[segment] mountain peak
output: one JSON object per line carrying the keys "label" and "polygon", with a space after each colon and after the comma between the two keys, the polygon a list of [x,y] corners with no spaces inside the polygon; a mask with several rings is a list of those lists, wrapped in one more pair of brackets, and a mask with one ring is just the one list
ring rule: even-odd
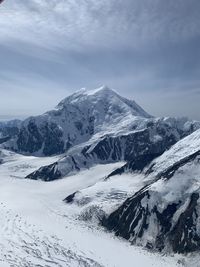
{"label": "mountain peak", "polygon": [[90,97],[97,95],[101,95],[99,96],[104,97],[106,95],[117,95],[117,92],[114,90],[105,85],[101,85],[103,86],[94,89],[90,89],[82,88],[78,90],[74,93],[64,99],[61,103],[66,100],[74,98],[92,96]]}
{"label": "mountain peak", "polygon": [[101,109],[101,113],[106,110],[108,114],[115,113],[115,116],[117,116],[117,113],[123,114],[125,115],[130,114],[134,116],[138,116],[147,118],[151,117],[148,113],[141,108],[135,101],[127,99],[121,96],[114,90],[105,85],[104,85],[100,87],[92,90],[88,90],[84,88],[81,89],[64,99],[58,104],[57,108],[62,109],[67,107],[70,105],[77,106],[82,109],[85,109],[85,107],[93,107],[96,111]]}
{"label": "mountain peak", "polygon": [[91,90],[86,90],[85,88],[85,93],[88,95],[103,94],[116,94],[116,92],[112,89],[111,89],[107,86],[106,85],[102,85],[101,87]]}

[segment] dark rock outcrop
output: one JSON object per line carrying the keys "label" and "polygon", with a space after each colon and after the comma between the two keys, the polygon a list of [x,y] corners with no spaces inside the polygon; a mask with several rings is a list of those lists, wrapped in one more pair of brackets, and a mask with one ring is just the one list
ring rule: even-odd
{"label": "dark rock outcrop", "polygon": [[62,139],[63,135],[63,131],[59,128],[57,124],[51,122],[51,123],[45,122],[39,129],[33,117],[28,123],[27,127],[22,127],[19,132],[17,142],[18,151],[20,152],[32,154],[33,153],[42,150],[44,155],[48,156],[50,155],[63,153],[64,149],[64,143]]}
{"label": "dark rock outcrop", "polygon": [[[127,199],[120,208],[102,220],[102,225],[109,230],[114,232],[117,236],[120,236],[130,241],[131,243],[145,245],[147,248],[161,251],[164,250],[172,250],[177,253],[186,253],[200,250],[200,236],[196,226],[196,222],[198,217],[197,210],[197,202],[199,198],[199,193],[192,193],[189,197],[189,203],[180,215],[176,222],[172,221],[175,214],[183,204],[181,200],[176,203],[169,204],[160,212],[156,204],[151,207],[151,203],[153,198],[151,191],[142,189],[131,198]],[[150,235],[150,241],[148,238]]]}
{"label": "dark rock outcrop", "polygon": [[127,172],[133,172],[137,171],[138,172],[142,172],[144,169],[146,167],[151,163],[153,159],[154,159],[161,155],[159,154],[155,153],[157,154],[146,154],[137,156],[135,159],[129,161],[123,166],[115,170],[110,174],[108,176],[106,179],[115,175],[120,175]]}
{"label": "dark rock outcrop", "polygon": [[[186,134],[186,132],[182,133],[179,129],[175,129],[164,123],[160,122],[152,122],[148,127],[142,130],[133,132],[126,135],[112,136],[106,136],[102,137],[99,141],[95,141],[94,144],[88,145],[82,148],[71,155],[67,155],[64,161],[62,158],[62,167],[61,176],[65,176],[71,173],[70,172],[79,170],[84,168],[88,168],[96,164],[100,164],[111,163],[121,161],[125,161],[128,163],[120,170],[117,172],[125,171],[128,167],[128,169],[133,171],[137,170],[140,171],[146,166],[157,156],[163,153],[167,149],[168,149],[179,140]],[[27,177],[34,179],[37,179],[37,174],[41,178],[45,171],[41,168],[40,169]],[[56,174],[55,177],[52,176],[51,179],[58,179]],[[60,167],[60,162],[58,160],[58,171]],[[44,170],[48,170],[48,166],[46,166]],[[159,139],[155,139],[157,138],[159,131]]]}
{"label": "dark rock outcrop", "polygon": [[73,193],[66,197],[63,201],[67,203],[72,203],[77,193],[77,191]]}
{"label": "dark rock outcrop", "polygon": [[[197,175],[190,172],[195,169],[198,170],[200,161],[200,152],[198,151],[176,162],[166,170],[161,172],[157,172],[155,176],[153,171],[154,165],[150,167],[149,173],[152,177],[148,185],[147,185],[125,201],[121,206],[107,217],[103,217],[102,225],[116,234],[128,240],[132,243],[144,246],[150,249],[162,251],[172,251],[178,253],[188,253],[200,250],[200,240],[199,221],[200,217],[199,210],[199,201],[200,191],[195,184],[199,182],[197,176],[194,181],[189,175]],[[188,167],[191,171],[187,171]]]}
{"label": "dark rock outcrop", "polygon": [[52,165],[42,167],[37,171],[27,176],[26,178],[36,180],[36,176],[38,180],[41,180],[49,182],[49,181],[53,181],[53,180],[61,178],[61,173],[57,168],[57,163],[50,164]]}
{"label": "dark rock outcrop", "polygon": [[20,120],[10,120],[12,121],[0,122],[0,144],[2,144],[6,142],[12,138],[18,135],[21,122]]}

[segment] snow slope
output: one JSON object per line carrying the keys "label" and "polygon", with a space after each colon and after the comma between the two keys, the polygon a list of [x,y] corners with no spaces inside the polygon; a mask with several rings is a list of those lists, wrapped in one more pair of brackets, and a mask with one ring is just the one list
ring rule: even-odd
{"label": "snow slope", "polygon": [[123,163],[110,164],[98,166],[82,172],[74,176],[70,176],[64,179],[48,183],[40,181],[23,180],[24,175],[44,164],[51,163],[54,158],[39,158],[23,156],[8,152],[4,150],[3,153],[5,161],[0,167],[0,243],[0,266],[71,266],[97,266],[120,267],[124,266],[131,267],[134,261],[138,266],[175,266],[180,257],[162,257],[158,255],[151,254],[140,248],[133,247],[109,234],[104,232],[97,227],[89,226],[82,221],[75,219],[74,215],[79,211],[62,201],[67,195],[92,185],[101,180],[116,168],[120,167]]}
{"label": "snow slope", "polygon": [[199,151],[200,149],[200,130],[196,130],[195,132],[184,138],[178,142],[172,147],[158,158],[152,162],[152,166],[151,167],[152,171],[157,172],[163,172],[165,171],[176,163],[179,162],[185,158],[186,158]]}
{"label": "snow slope", "polygon": [[183,253],[199,251],[200,247],[200,179],[200,130],[198,130],[181,140],[152,162],[149,167],[144,170],[140,175],[145,179],[149,180],[145,186],[130,197],[105,219],[104,225],[109,229],[114,231],[118,235],[128,239],[131,243],[135,243],[142,246],[162,251],[170,251]]}

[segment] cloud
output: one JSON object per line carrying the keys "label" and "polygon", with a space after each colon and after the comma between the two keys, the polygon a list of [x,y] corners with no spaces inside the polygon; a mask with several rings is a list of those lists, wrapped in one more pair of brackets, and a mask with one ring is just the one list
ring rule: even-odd
{"label": "cloud", "polygon": [[[200,87],[200,22],[199,18],[200,6],[199,0],[170,0],[166,1],[154,0],[78,0],[5,0],[0,7],[0,60],[4,64],[0,64],[0,113],[12,112],[2,104],[7,101],[8,94],[2,92],[12,87],[12,93],[17,96],[18,92],[22,92],[15,105],[17,110],[19,105],[30,104],[25,105],[24,113],[31,114],[47,109],[56,104],[56,100],[81,87],[93,88],[105,83],[114,88],[123,94],[134,97],[151,113],[164,116],[163,111],[168,115],[181,114],[192,116],[200,119],[195,103],[192,108],[184,107],[189,94],[191,94],[190,101],[197,103],[200,99],[195,93]],[[40,101],[30,101],[30,94],[32,99],[40,99]]]}
{"label": "cloud", "polygon": [[[41,45],[56,46],[69,46],[70,48],[79,49],[85,46],[90,46],[94,48],[118,48],[125,47],[138,48],[138,44],[146,46],[147,40],[154,44],[159,41],[170,42],[178,42],[194,37],[199,34],[200,23],[199,16],[200,4],[198,0],[191,0],[190,2],[186,0],[169,1],[151,0],[103,0],[99,1],[91,0],[82,0],[78,1],[72,0],[53,0],[49,1],[45,0],[7,0],[1,8],[1,39],[6,38],[18,38],[30,42],[37,42]],[[55,37],[59,37],[58,41]]]}

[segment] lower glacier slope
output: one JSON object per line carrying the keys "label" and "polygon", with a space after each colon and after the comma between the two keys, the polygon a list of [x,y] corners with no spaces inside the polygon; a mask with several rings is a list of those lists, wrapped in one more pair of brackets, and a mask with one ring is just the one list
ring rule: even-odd
{"label": "lower glacier slope", "polygon": [[[46,266],[50,267],[57,266],[75,266],[79,266],[132,267],[133,262],[138,266],[152,266],[157,267],[164,266],[168,267],[181,266],[186,259],[177,255],[173,257],[162,256],[158,254],[152,254],[142,248],[134,247],[106,232],[95,224],[89,224],[76,216],[82,211],[74,205],[68,205],[62,200],[74,192],[85,190],[93,197],[94,193],[91,189],[94,185],[101,190],[105,190],[106,186],[120,191],[119,185],[121,184],[121,191],[128,191],[128,185],[132,184],[132,190],[137,190],[142,186],[139,181],[133,181],[131,177],[123,177],[128,184],[117,183],[111,180],[105,180],[109,173],[123,165],[123,162],[104,165],[98,165],[88,170],[81,171],[78,174],[69,176],[63,179],[48,183],[26,179],[24,180],[24,176],[38,168],[44,164],[51,164],[55,158],[41,158],[22,156],[4,150],[1,155],[4,160],[0,167],[0,266],[36,267],[41,266]],[[105,183],[104,187],[99,187],[98,183]],[[113,201],[114,206],[119,203]]]}

